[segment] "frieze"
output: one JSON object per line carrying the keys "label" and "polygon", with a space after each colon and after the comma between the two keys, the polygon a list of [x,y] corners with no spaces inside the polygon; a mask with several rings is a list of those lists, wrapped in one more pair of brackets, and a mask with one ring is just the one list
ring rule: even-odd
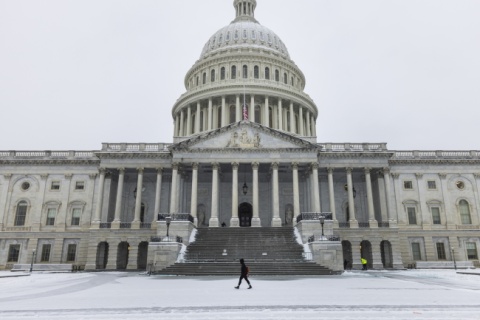
{"label": "frieze", "polygon": [[260,146],[260,137],[258,132],[252,135],[248,133],[246,129],[244,127],[240,132],[236,131],[231,133],[231,138],[229,142],[227,143],[226,147],[229,148],[259,148]]}

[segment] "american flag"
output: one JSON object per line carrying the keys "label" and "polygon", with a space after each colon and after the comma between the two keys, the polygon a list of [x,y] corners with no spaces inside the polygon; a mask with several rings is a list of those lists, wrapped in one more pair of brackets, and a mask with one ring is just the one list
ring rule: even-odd
{"label": "american flag", "polygon": [[248,106],[247,104],[243,104],[243,120],[248,120]]}

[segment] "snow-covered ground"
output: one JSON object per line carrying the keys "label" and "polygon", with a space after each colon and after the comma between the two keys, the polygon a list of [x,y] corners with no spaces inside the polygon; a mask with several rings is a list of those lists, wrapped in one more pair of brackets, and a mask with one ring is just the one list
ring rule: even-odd
{"label": "snow-covered ground", "polygon": [[103,273],[62,273],[58,274],[38,273],[21,277],[8,277],[18,273],[0,272],[0,319],[5,320],[37,319],[41,320],[120,319],[162,320],[167,319],[226,319],[230,320],[245,319],[301,319],[357,319],[480,319],[480,272],[475,275],[459,274],[452,270],[408,270],[404,271],[356,271],[337,276],[305,277],[251,277],[253,289],[249,291],[244,283],[239,291],[233,288],[237,282],[236,277],[180,277],[150,276],[134,273],[107,272]]}

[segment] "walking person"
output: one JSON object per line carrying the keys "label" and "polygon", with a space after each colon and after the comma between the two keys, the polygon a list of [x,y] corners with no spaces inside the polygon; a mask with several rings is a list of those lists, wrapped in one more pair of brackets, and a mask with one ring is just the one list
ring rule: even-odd
{"label": "walking person", "polygon": [[361,259],[362,269],[363,270],[367,270],[367,261],[366,259],[362,257]]}
{"label": "walking person", "polygon": [[243,278],[249,285],[248,289],[252,289],[252,287],[248,278],[249,269],[245,264],[243,257],[241,260],[240,258],[241,268],[241,274],[240,276],[238,285],[234,288],[238,290],[241,284]]}

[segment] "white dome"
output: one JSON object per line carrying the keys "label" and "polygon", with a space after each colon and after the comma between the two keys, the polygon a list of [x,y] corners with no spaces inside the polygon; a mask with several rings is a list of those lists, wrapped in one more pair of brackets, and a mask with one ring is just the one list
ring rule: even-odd
{"label": "white dome", "polygon": [[232,49],[240,47],[254,47],[275,52],[285,58],[290,59],[288,51],[285,45],[279,37],[272,31],[256,22],[248,21],[234,21],[229,25],[217,31],[204,46],[200,58],[200,60],[215,52],[227,49]]}

